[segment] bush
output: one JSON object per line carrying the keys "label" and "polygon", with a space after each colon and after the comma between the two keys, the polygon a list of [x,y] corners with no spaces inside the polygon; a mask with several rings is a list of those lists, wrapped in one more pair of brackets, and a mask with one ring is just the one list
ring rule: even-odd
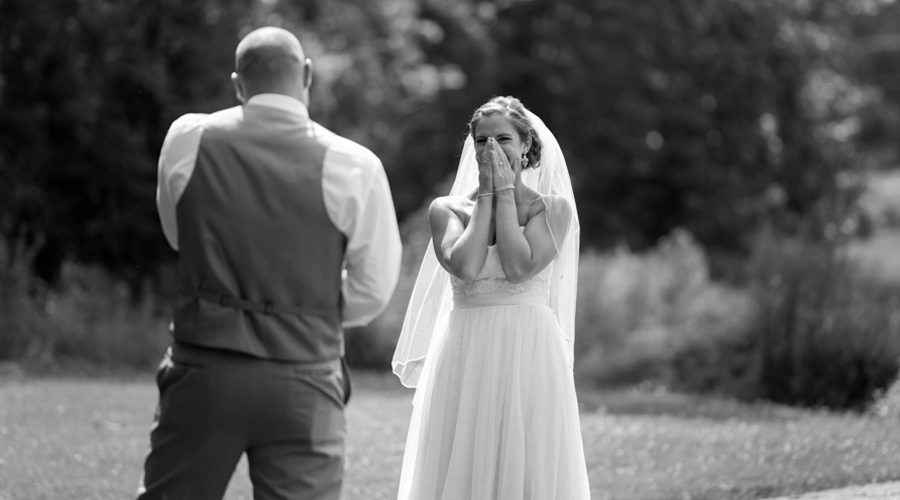
{"label": "bush", "polygon": [[896,378],[900,357],[900,286],[869,278],[858,271],[839,246],[806,243],[796,240],[778,240],[764,235],[758,242],[750,265],[757,313],[748,331],[753,347],[757,396],[790,404],[861,409]]}
{"label": "bush", "polygon": [[9,361],[34,360],[47,357],[51,350],[48,344],[48,334],[51,322],[42,309],[40,297],[42,293],[37,281],[32,278],[29,272],[29,255],[21,248],[11,248],[0,240],[0,361]]}
{"label": "bush", "polygon": [[56,364],[69,365],[73,364],[116,369],[151,369],[157,365],[164,349],[171,341],[168,329],[172,307],[163,304],[151,293],[135,300],[126,284],[97,269],[66,265],[63,272],[63,287],[49,295],[46,310],[56,326],[52,333],[52,358]]}
{"label": "bush", "polygon": [[748,265],[749,284],[744,291],[710,281],[705,253],[686,232],[675,232],[650,251],[635,255],[621,249],[608,255],[587,254],[582,257],[579,282],[577,373],[581,379],[598,384],[634,383],[651,379],[679,390],[722,393],[745,399],[765,399],[795,405],[861,409],[867,405],[895,379],[900,363],[900,287],[885,280],[871,278],[858,271],[839,247],[760,235]]}
{"label": "bush", "polygon": [[[653,379],[680,386],[703,386],[705,380],[718,377],[719,363],[712,352],[703,353],[708,346],[736,342],[753,309],[748,294],[711,281],[707,256],[688,232],[679,229],[660,242],[656,248],[637,254],[620,249],[608,254],[586,253],[581,257],[576,325],[576,370],[580,379],[602,385],[633,383]],[[705,363],[695,363],[690,371],[676,369],[685,359],[701,355]]]}
{"label": "bush", "polygon": [[16,249],[15,259],[8,248],[2,246],[0,257],[0,361],[13,361],[38,369],[51,369],[61,366],[111,369],[149,369],[156,365],[164,348],[170,341],[167,331],[169,308],[158,307],[157,300],[150,295],[136,302],[130,295],[127,286],[99,270],[70,264],[64,266],[60,287],[49,289],[30,273],[28,253]]}
{"label": "bush", "polygon": [[870,409],[872,415],[883,418],[888,418],[900,420],[900,378],[898,378],[885,390],[878,395],[875,402]]}

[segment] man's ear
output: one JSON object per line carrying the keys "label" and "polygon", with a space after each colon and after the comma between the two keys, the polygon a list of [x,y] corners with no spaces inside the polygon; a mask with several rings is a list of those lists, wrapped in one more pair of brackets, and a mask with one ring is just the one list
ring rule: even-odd
{"label": "man's ear", "polygon": [[303,86],[305,90],[309,90],[312,80],[312,61],[308,58],[304,60],[303,69]]}
{"label": "man's ear", "polygon": [[239,75],[235,72],[231,72],[231,80],[234,87],[237,100],[242,104],[245,104],[246,100],[244,96],[244,90]]}

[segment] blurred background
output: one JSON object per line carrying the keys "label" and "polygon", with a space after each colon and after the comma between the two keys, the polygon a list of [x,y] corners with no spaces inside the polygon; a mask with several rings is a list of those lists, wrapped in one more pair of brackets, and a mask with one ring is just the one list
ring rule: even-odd
{"label": "blurred background", "polygon": [[390,179],[405,246],[403,276],[389,309],[371,326],[347,332],[348,358],[353,367],[386,371],[428,235],[424,212],[430,199],[447,192],[472,110],[494,95],[514,94],[546,121],[565,150],[582,224],[576,375],[584,388],[646,384],[669,389],[817,407],[864,409],[890,392],[900,366],[900,168],[900,5],[892,0],[337,0],[156,0],[1,0],[0,5],[0,363],[30,370],[151,371],[168,341],[167,325],[176,297],[175,253],[167,247],[155,211],[156,160],[169,123],[185,112],[209,112],[236,104],[229,80],[236,42],[253,28],[272,24],[295,31],[315,65],[311,113],[318,122],[371,148],[382,160]]}

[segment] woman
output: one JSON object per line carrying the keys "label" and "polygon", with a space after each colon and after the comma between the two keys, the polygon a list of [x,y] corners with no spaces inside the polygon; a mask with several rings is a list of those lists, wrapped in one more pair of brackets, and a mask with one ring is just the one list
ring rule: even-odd
{"label": "woman", "polygon": [[571,366],[579,228],[568,172],[557,141],[543,123],[514,97],[497,97],[475,110],[451,194],[433,201],[429,211],[434,252],[427,252],[417,279],[394,359],[394,370],[405,385],[417,388],[400,480],[399,500],[577,500],[590,498]]}

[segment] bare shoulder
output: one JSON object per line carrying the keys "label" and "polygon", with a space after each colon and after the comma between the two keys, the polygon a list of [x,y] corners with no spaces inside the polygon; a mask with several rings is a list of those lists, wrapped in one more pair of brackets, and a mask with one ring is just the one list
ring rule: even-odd
{"label": "bare shoulder", "polygon": [[543,213],[548,209],[552,211],[563,210],[567,213],[571,210],[569,201],[561,195],[541,195],[536,193],[536,195],[528,208],[528,214],[530,219]]}
{"label": "bare shoulder", "polygon": [[567,225],[572,213],[571,203],[564,197],[557,195],[543,195],[535,198],[530,205],[528,213],[528,221],[543,219],[552,227],[561,223],[566,223]]}
{"label": "bare shoulder", "polygon": [[548,210],[560,213],[568,216],[572,211],[572,206],[568,199],[560,195],[547,195],[542,197],[543,210]]}
{"label": "bare shoulder", "polygon": [[429,215],[433,220],[436,216],[444,218],[454,216],[458,218],[465,223],[468,221],[472,211],[473,202],[466,197],[458,196],[445,196],[434,199],[429,208]]}

